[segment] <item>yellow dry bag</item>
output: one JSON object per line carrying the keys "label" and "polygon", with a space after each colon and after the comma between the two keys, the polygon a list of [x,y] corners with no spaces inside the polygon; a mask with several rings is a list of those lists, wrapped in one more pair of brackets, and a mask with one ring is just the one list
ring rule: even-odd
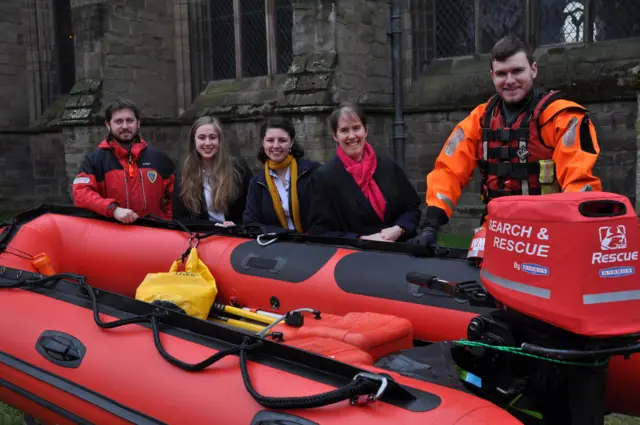
{"label": "yellow dry bag", "polygon": [[149,273],[137,289],[135,299],[172,308],[177,307],[189,315],[206,320],[217,295],[217,289],[215,281],[209,269],[199,258],[197,248],[191,248],[184,271],[177,271],[182,260],[175,261],[167,273]]}

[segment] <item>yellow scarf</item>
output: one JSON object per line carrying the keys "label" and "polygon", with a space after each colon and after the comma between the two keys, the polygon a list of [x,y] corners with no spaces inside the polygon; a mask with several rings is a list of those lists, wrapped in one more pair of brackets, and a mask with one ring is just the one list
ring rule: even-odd
{"label": "yellow scarf", "polygon": [[292,215],[294,226],[298,233],[302,233],[302,229],[300,217],[299,200],[297,190],[298,166],[296,159],[292,155],[288,155],[282,162],[276,164],[269,160],[265,161],[265,177],[277,217],[283,228],[288,229],[288,224],[279,194],[269,170],[280,170],[290,166],[290,191],[292,211]]}

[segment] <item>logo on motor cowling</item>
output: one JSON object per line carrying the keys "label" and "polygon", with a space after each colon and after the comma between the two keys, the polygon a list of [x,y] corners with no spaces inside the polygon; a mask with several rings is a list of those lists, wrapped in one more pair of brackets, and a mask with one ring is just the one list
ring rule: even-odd
{"label": "logo on motor cowling", "polygon": [[603,226],[599,228],[599,233],[601,248],[602,251],[609,250],[613,250],[626,249],[627,247],[626,227],[623,225],[619,225],[615,226]]}
{"label": "logo on motor cowling", "polygon": [[603,278],[614,278],[627,276],[635,274],[635,268],[630,266],[621,266],[619,267],[615,267],[604,269],[599,270],[599,276]]}

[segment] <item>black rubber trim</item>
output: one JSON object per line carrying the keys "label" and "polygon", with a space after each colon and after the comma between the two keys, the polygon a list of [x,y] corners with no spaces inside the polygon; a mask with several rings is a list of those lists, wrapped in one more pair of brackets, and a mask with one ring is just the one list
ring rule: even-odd
{"label": "black rubber trim", "polygon": [[[359,373],[368,371],[312,352],[305,351],[265,339],[260,350],[251,354],[251,361],[331,386],[340,387],[350,382]],[[220,351],[242,344],[247,336],[244,332],[199,319],[170,310],[166,310],[160,334],[167,334]],[[98,298],[100,313],[120,319],[129,318],[140,315],[149,314],[159,307],[137,300],[99,289]],[[18,290],[27,290],[87,309],[92,309],[91,303],[82,288],[75,283],[62,280],[52,287],[29,286]],[[435,409],[442,403],[438,395],[403,385],[397,384],[414,397],[413,401],[407,402],[383,395],[379,400],[399,408],[416,412],[423,412]],[[0,284],[4,282],[14,282],[17,270],[7,268],[4,274],[0,276]],[[132,324],[132,326],[140,326],[150,329],[149,324]],[[23,271],[23,279],[35,274]],[[153,344],[153,335],[149,332],[149,344]]]}
{"label": "black rubber trim", "polygon": [[[306,244],[313,244],[317,247],[325,247],[330,249],[347,248],[368,251],[393,252],[424,256],[430,256],[435,255],[426,248],[423,253],[416,253],[414,249],[408,249],[407,243],[393,243],[373,241],[358,239],[308,235],[287,231],[278,235],[273,245],[289,242],[295,243],[296,249]],[[207,235],[216,235],[232,237],[254,241],[257,236],[264,233],[263,229],[254,226],[234,227],[216,227],[214,222],[207,220],[190,220],[183,223],[150,217],[142,217],[130,226],[137,226],[195,232]],[[1,254],[19,230],[21,226],[45,214],[56,214],[74,217],[86,218],[100,221],[115,222],[115,219],[107,218],[93,212],[70,205],[43,204],[39,207],[15,215],[10,223],[10,229],[6,229],[1,233],[0,252]],[[436,255],[440,257],[453,258],[465,258],[467,250],[443,247]]]}
{"label": "black rubber trim", "polygon": [[256,413],[251,422],[250,425],[319,425],[318,423],[301,417],[290,414],[273,411],[263,410]]}
{"label": "black rubber trim", "polygon": [[126,407],[117,402],[79,385],[73,382],[27,363],[6,353],[0,351],[0,363],[26,374],[94,405],[120,418],[134,423],[143,425],[148,424],[164,424],[164,423],[139,412]]}
{"label": "black rubber trim", "polygon": [[247,241],[234,248],[230,256],[230,262],[234,270],[239,274],[265,278],[270,278],[291,283],[299,283],[307,280],[316,273],[333,257],[337,250],[335,247],[277,241],[266,246],[261,246],[255,241]]}
{"label": "black rubber trim", "polygon": [[3,387],[14,393],[35,403],[78,425],[91,425],[92,423],[40,397],[12,383],[0,378],[0,387]]}
{"label": "black rubber trim", "polygon": [[471,306],[466,302],[455,299],[439,291],[424,288],[406,281],[406,275],[408,271],[428,274],[436,276],[441,279],[453,282],[460,282],[479,281],[479,270],[465,261],[437,258],[418,258],[396,254],[369,252],[356,252],[343,257],[337,264],[334,271],[334,277],[339,287],[347,293],[362,295],[454,310],[481,314],[494,310]]}

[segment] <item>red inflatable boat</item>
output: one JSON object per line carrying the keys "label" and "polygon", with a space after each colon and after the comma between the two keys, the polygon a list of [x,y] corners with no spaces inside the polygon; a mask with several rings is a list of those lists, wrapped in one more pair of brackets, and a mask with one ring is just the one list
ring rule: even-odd
{"label": "red inflatable boat", "polygon": [[[521,423],[491,403],[467,393],[376,366],[380,360],[426,341],[447,341],[473,337],[472,319],[487,316],[494,327],[501,302],[480,301],[477,292],[460,289],[481,282],[480,271],[452,250],[439,250],[434,257],[415,257],[404,252],[401,244],[369,244],[293,235],[257,235],[246,229],[162,222],[143,218],[134,225],[122,225],[71,207],[44,206],[18,215],[0,231],[0,280],[12,289],[0,289],[0,320],[5,324],[0,341],[0,399],[36,416],[60,423],[208,423],[277,423],[277,414],[285,415],[282,423],[386,423],[397,420],[412,423],[467,424]],[[272,329],[280,340],[256,338],[250,333],[168,311],[152,320],[157,309],[132,297],[147,273],[163,271],[196,241],[199,254],[214,275],[219,293],[215,302],[244,310],[282,315],[294,309],[309,308],[319,313],[320,319],[306,317],[302,328],[281,324]],[[606,411],[638,414],[638,354],[629,360],[614,356],[609,363]],[[381,398],[366,406],[350,406],[348,402],[327,403],[327,398],[286,399],[343,390],[351,400],[356,383],[365,398],[380,389],[383,375],[388,378]],[[190,372],[187,364],[232,348],[232,356],[198,372]],[[627,335],[623,343],[613,334],[600,348],[624,353],[637,338]],[[46,254],[48,265],[60,275],[46,283],[34,283],[46,267],[38,255]],[[482,365],[482,359],[470,359],[463,353],[459,359],[467,372]],[[131,318],[134,324],[107,331],[103,322]],[[325,407],[297,410],[300,405],[326,402]],[[504,402],[481,389],[478,394],[500,404]],[[638,238],[636,224],[628,239]],[[538,311],[524,312],[538,321]]]}

